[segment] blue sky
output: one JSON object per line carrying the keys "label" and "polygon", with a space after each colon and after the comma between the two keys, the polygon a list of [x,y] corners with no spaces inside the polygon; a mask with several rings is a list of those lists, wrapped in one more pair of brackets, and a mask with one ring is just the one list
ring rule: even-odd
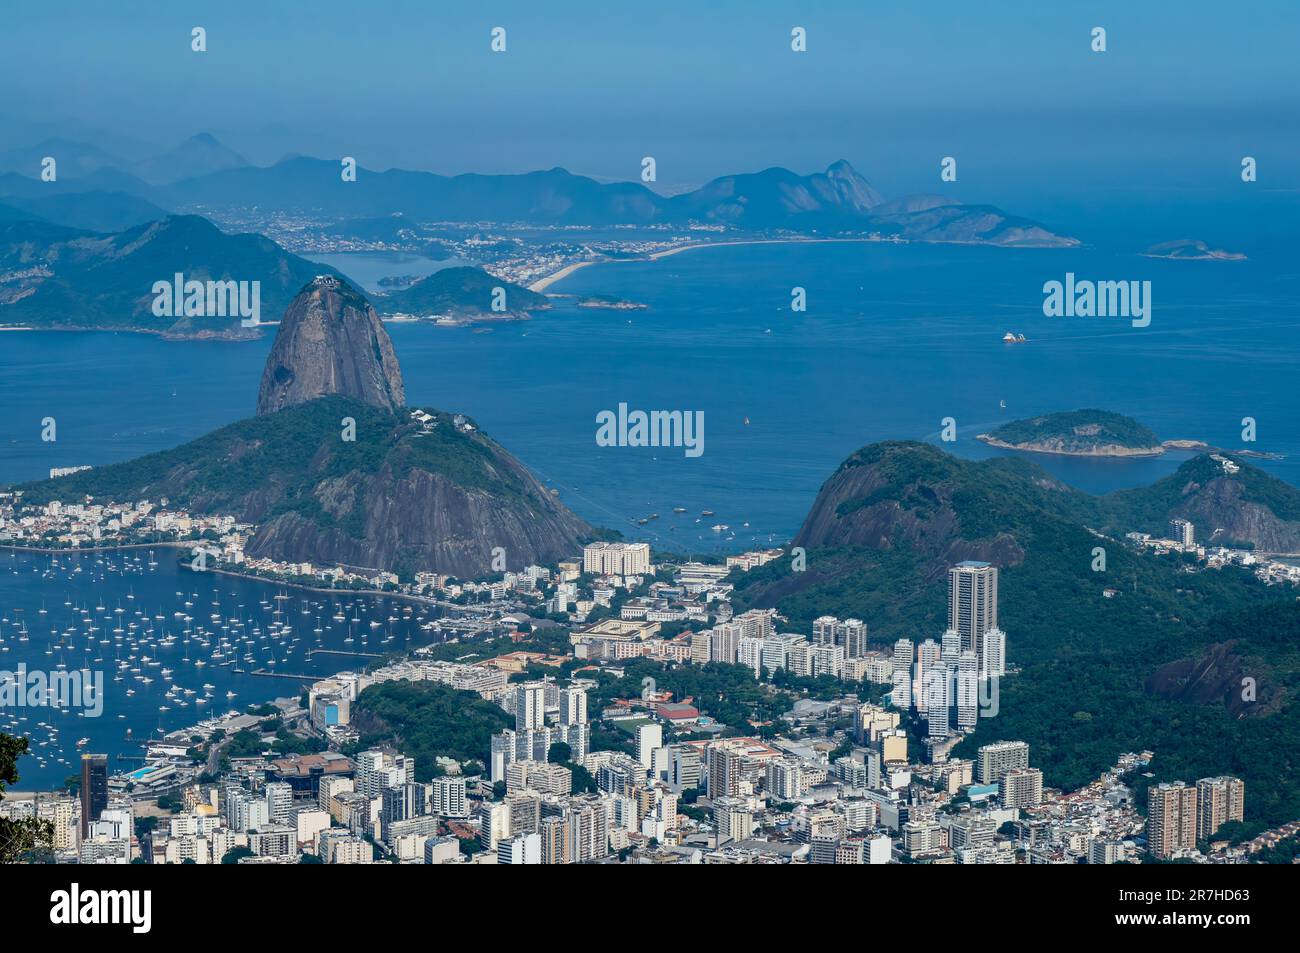
{"label": "blue sky", "polygon": [[[686,187],[723,173],[781,164],[806,172],[846,157],[889,194],[933,189],[940,156],[956,155],[968,197],[995,199],[1031,193],[1067,177],[1082,188],[1227,185],[1241,154],[1257,154],[1278,183],[1297,165],[1300,5],[1293,2],[974,2],[762,2],[442,2],[113,2],[27,3],[7,3],[0,38],[0,78],[11,96],[0,106],[2,149],[48,134],[87,138],[127,151],[163,147],[197,131],[211,131],[256,161],[270,162],[289,152],[356,155],[365,166],[425,168],[441,172],[520,171],[557,165],[602,177],[635,178],[642,155],[655,155],[662,184]],[[207,28],[209,52],[192,54],[188,35],[195,24]],[[489,52],[489,29],[507,28],[508,52]],[[790,28],[808,29],[808,53],[790,52]],[[1094,25],[1108,29],[1108,52],[1089,50]]]}

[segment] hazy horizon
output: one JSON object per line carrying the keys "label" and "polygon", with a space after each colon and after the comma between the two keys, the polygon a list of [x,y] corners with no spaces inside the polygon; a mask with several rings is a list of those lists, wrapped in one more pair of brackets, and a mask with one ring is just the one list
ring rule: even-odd
{"label": "hazy horizon", "polygon": [[[1206,1],[1141,11],[1120,3],[1006,4],[976,12],[960,3],[871,7],[720,3],[706,10],[675,2],[627,13],[580,1],[560,15],[510,2],[483,13],[473,5],[398,2],[376,11],[325,0],[310,15],[241,2],[199,12],[143,1],[107,6],[18,4],[1,48],[0,76],[16,94],[4,108],[3,152],[51,137],[88,141],[130,160],[163,152],[194,133],[209,132],[257,165],[271,164],[288,154],[354,155],[365,168],[508,173],[556,167],[605,180],[636,180],[642,155],[656,157],[661,192],[697,186],[716,176],[780,165],[808,174],[844,157],[888,196],[937,190],[939,158],[959,157],[958,198],[1015,205],[1026,214],[1043,214],[1031,201],[1040,190],[1078,195],[1132,189],[1213,192],[1235,188],[1241,155],[1260,158],[1260,190],[1296,189],[1297,110],[1284,91],[1300,83],[1300,64],[1287,40],[1300,12],[1284,2],[1260,2],[1226,12]],[[190,51],[191,27],[207,29],[207,53]],[[51,39],[76,70],[49,68]],[[489,30],[507,29],[507,52],[491,53]],[[808,52],[791,52],[790,29],[807,29]],[[1107,52],[1089,49],[1093,26],[1107,28]]]}

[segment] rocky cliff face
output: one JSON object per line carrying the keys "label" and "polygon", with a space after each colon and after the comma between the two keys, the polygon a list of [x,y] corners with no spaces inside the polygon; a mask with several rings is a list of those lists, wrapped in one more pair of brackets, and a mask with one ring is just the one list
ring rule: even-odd
{"label": "rocky cliff face", "polygon": [[[245,549],[250,556],[411,574],[423,570],[476,579],[500,569],[519,570],[530,564],[549,564],[577,553],[592,531],[517,460],[464,417],[433,410],[392,413],[336,394],[228,426],[175,449],[73,475],[79,482],[61,486],[55,480],[31,486],[34,493],[89,495],[124,500],[163,498],[194,512],[228,514],[258,527]],[[355,440],[341,439],[340,422],[345,417],[355,420]]]}
{"label": "rocky cliff face", "polygon": [[393,412],[406,404],[402,376],[390,338],[372,307],[359,292],[333,276],[319,276],[301,291],[286,310],[263,373],[257,407],[259,417],[333,393],[344,396]]}
{"label": "rocky cliff face", "polygon": [[262,524],[246,549],[251,556],[383,570],[425,569],[471,579],[493,571],[494,551],[500,551],[501,565],[515,571],[531,564],[550,564],[579,552],[589,528],[568,510],[515,459],[493,445],[494,456],[490,463],[501,486],[482,488],[462,485],[448,475],[387,460],[373,474],[354,471],[316,484],[310,493],[327,518],[299,511],[281,512]]}
{"label": "rocky cliff face", "polygon": [[1249,541],[1261,552],[1300,552],[1300,521],[1282,519],[1265,504],[1250,499],[1246,484],[1225,474],[1201,484],[1190,482],[1185,486],[1183,501],[1170,512],[1170,516],[1188,519],[1197,527],[1197,541],[1210,546],[1235,541]]}

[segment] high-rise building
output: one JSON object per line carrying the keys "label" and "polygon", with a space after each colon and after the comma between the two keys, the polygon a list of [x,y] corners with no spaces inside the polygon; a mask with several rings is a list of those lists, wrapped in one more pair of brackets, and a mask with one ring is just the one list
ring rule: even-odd
{"label": "high-rise building", "polygon": [[385,788],[399,787],[405,785],[409,779],[414,779],[414,766],[406,756],[389,754],[378,750],[366,750],[357,755],[356,788],[370,798],[377,798]]}
{"label": "high-rise building", "polygon": [[743,767],[743,757],[741,753],[724,745],[714,744],[709,747],[707,753],[708,783],[709,798],[734,797],[739,794]]}
{"label": "high-rise building", "polygon": [[977,657],[975,651],[963,650],[956,661],[955,690],[956,724],[959,729],[967,730],[976,728],[979,707],[978,692],[978,682],[979,678]]}
{"label": "high-rise building", "polygon": [[517,686],[515,696],[516,732],[539,730],[545,726],[545,685],[541,683],[524,683]]}
{"label": "high-rise building", "polygon": [[869,650],[868,636],[866,624],[861,620],[852,618],[841,621],[834,616],[822,616],[813,621],[813,642],[821,644],[843,646],[847,658],[858,658],[864,656]]}
{"label": "high-rise building", "polygon": [[976,766],[978,779],[982,784],[992,784],[999,783],[1002,777],[1010,771],[1028,767],[1028,744],[1020,741],[1004,741],[983,746],[978,749]]}
{"label": "high-rise building", "polygon": [[1036,806],[1042,803],[1042,771],[1034,768],[1018,768],[1007,772],[1000,780],[1000,798],[1004,807],[1017,809]]}
{"label": "high-rise building", "polygon": [[1181,782],[1157,784],[1148,789],[1148,849],[1155,857],[1166,858],[1181,850],[1194,848],[1196,843],[1197,811],[1197,790]]}
{"label": "high-rise building", "polygon": [[672,745],[670,768],[668,781],[673,790],[679,793],[685,790],[699,787],[702,773],[702,759],[700,749],[692,745]]}
{"label": "high-rise building", "polygon": [[914,656],[914,645],[911,639],[900,639],[895,643],[893,655],[893,689],[891,695],[892,703],[894,707],[906,710],[912,708],[914,697],[912,671]]}
{"label": "high-rise building", "polygon": [[[805,781],[800,764],[796,759],[776,758],[767,763],[765,771],[765,781],[767,790],[772,797],[780,801],[795,801],[805,793]],[[862,773],[865,778],[865,766],[862,766]],[[865,781],[859,786],[865,786]]]}
{"label": "high-rise building", "polygon": [[287,824],[291,818],[293,803],[293,790],[290,784],[283,782],[271,782],[266,785],[265,792],[270,820],[276,824]]}
{"label": "high-rise building", "polygon": [[739,642],[738,653],[738,663],[752,670],[756,678],[761,678],[763,674],[763,648],[765,644],[765,640],[747,637],[742,637]]}
{"label": "high-rise building", "polygon": [[486,802],[479,807],[480,831],[480,845],[487,850],[495,850],[501,841],[511,836],[511,806],[503,802]]}
{"label": "high-rise building", "polygon": [[956,660],[960,654],[961,650],[961,637],[959,632],[955,629],[946,629],[941,638],[941,658],[945,661]]}
{"label": "high-rise building", "polygon": [[636,733],[636,757],[643,767],[649,770],[653,765],[653,752],[663,746],[663,739],[662,726],[657,724],[645,724],[638,727]]}
{"label": "high-rise building", "polygon": [[812,625],[813,633],[813,641],[821,643],[835,644],[835,631],[838,621],[834,616],[823,616],[814,620]]}
{"label": "high-rise building", "polygon": [[1194,545],[1194,524],[1187,520],[1179,518],[1174,518],[1169,524],[1172,539],[1182,545],[1190,547]]}
{"label": "high-rise building", "polygon": [[569,854],[573,863],[580,863],[606,856],[609,852],[609,813],[606,806],[599,798],[589,796],[572,799],[567,810],[569,826]]}
{"label": "high-rise building", "polygon": [[521,834],[499,842],[497,849],[497,863],[507,865],[542,864],[542,841],[540,835],[534,831],[530,833]]}
{"label": "high-rise building", "polygon": [[1240,779],[1229,776],[1221,776],[1197,780],[1197,840],[1209,840],[1225,822],[1244,820],[1244,785]]}
{"label": "high-rise building", "polygon": [[1006,635],[1004,631],[994,626],[984,633],[979,654],[980,674],[981,678],[1002,677],[1005,673],[1006,649]]}
{"label": "high-rise building", "polygon": [[443,776],[433,778],[428,787],[428,813],[455,818],[468,817],[467,792],[466,779],[462,776]]}
{"label": "high-rise building", "polygon": [[82,756],[80,789],[81,809],[81,829],[83,838],[87,837],[92,824],[98,820],[108,803],[107,754],[85,754]]}
{"label": "high-rise building", "polygon": [[539,834],[541,840],[542,864],[572,864],[570,822],[567,815],[552,815],[544,817],[541,822]]}
{"label": "high-rise building", "polygon": [[734,621],[730,623],[718,623],[713,630],[709,661],[731,664],[736,663],[739,657],[740,639],[745,635],[744,626]]}
{"label": "high-rise building", "polygon": [[998,569],[987,562],[964,561],[949,570],[949,601],[948,628],[958,631],[962,650],[981,652],[984,633],[998,625],[997,607],[998,599]]}
{"label": "high-rise building", "polygon": [[583,572],[599,575],[644,575],[650,572],[650,547],[648,543],[627,543],[598,541],[584,547],[583,556]]}
{"label": "high-rise building", "polygon": [[580,687],[573,687],[560,690],[560,704],[559,719],[562,726],[569,726],[585,724],[588,719],[587,693],[585,689]]}

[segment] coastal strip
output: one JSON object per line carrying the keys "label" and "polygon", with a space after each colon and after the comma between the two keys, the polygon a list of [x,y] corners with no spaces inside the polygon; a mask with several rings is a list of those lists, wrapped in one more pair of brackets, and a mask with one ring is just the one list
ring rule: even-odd
{"label": "coastal strip", "polygon": [[631,258],[590,259],[570,264],[528,286],[528,290],[539,293],[581,269],[593,264],[655,261],[694,249],[754,245],[783,244],[862,243],[899,242],[895,239],[877,238],[802,238],[792,237],[775,239],[752,239],[729,241],[688,243],[652,253],[645,257]]}

